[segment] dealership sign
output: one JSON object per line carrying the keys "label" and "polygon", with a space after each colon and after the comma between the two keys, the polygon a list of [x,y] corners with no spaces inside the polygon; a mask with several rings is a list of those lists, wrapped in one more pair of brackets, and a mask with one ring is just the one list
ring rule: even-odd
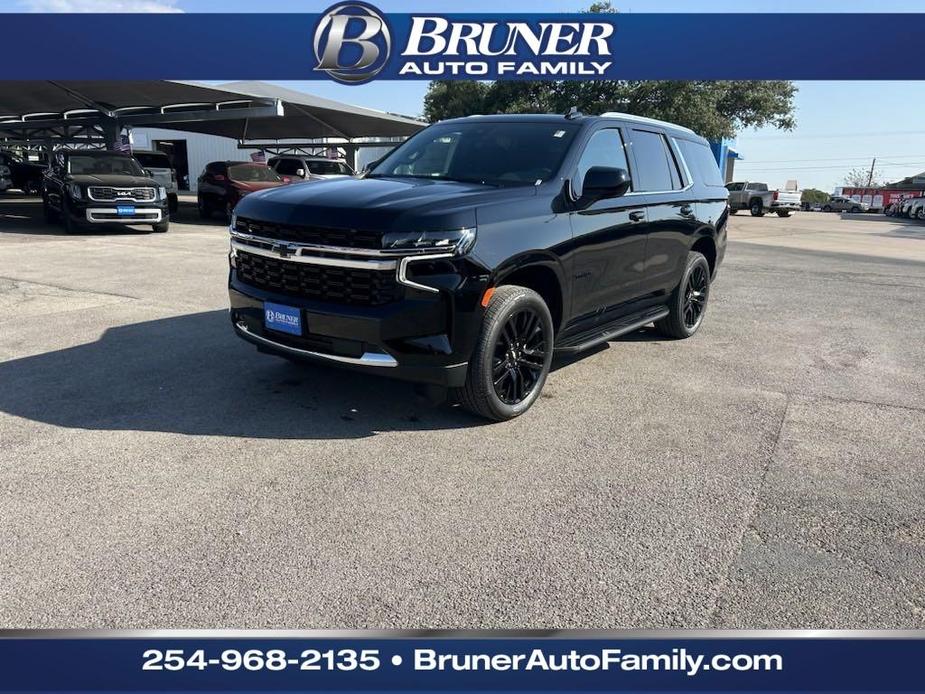
{"label": "dealership sign", "polygon": [[[0,80],[91,79],[124,80],[155,79],[213,80],[217,79],[334,80],[344,84],[366,84],[373,80],[508,80],[911,79],[921,79],[920,25],[901,14],[833,14],[587,13],[387,13],[360,0],[343,0],[321,13],[230,13],[110,14],[2,13],[5,56],[29,56],[29,60],[0,60]],[[170,36],[171,46],[155,58],[137,49],[137,36]],[[249,50],[228,50],[229,42],[243,32],[249,37],[241,46]],[[55,51],[35,51],[36,35]],[[726,32],[727,26],[748,26],[748,31]],[[890,26],[889,32],[870,32],[870,26]],[[857,46],[864,46],[865,60],[857,61]]]}
{"label": "dealership sign", "polygon": [[[612,63],[610,41],[616,31],[613,23],[599,20],[607,15],[594,15],[595,21],[462,21],[436,15],[410,15],[410,26],[402,46],[396,46],[397,75],[440,79],[463,76],[476,79],[515,77],[560,78],[569,77],[603,77]],[[360,2],[342,2],[328,9],[317,22],[314,33],[315,70],[322,71],[335,80],[352,84],[368,81],[380,74],[392,58],[392,34],[385,16],[373,6]]]}

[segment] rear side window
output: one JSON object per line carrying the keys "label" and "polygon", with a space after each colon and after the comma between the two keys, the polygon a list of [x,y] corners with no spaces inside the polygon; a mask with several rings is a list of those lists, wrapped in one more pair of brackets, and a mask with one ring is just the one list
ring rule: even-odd
{"label": "rear side window", "polygon": [[[695,180],[704,185],[708,186],[723,187],[724,183],[715,158],[709,146],[703,143],[680,139],[675,139],[675,143],[679,150],[691,174]],[[740,191],[744,189],[745,185],[742,181],[726,185],[727,189],[731,191]]]}
{"label": "rear side window", "polygon": [[634,178],[635,190],[643,192],[656,192],[676,190],[682,187],[680,175],[665,136],[656,132],[633,129],[632,134],[632,144],[636,166],[636,172]]}
{"label": "rear side window", "polygon": [[299,160],[293,159],[280,159],[274,168],[278,174],[287,175],[295,175],[299,168],[303,168],[302,164]]}
{"label": "rear side window", "polygon": [[585,147],[578,165],[576,180],[583,181],[588,170],[597,166],[613,168],[620,168],[629,171],[623,140],[619,128],[609,128],[595,132],[591,137]]}

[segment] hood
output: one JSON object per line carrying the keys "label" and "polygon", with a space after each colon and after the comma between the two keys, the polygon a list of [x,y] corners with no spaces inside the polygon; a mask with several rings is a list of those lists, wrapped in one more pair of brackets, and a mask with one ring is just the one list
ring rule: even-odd
{"label": "hood", "polygon": [[477,184],[406,178],[344,178],[298,183],[246,197],[237,208],[237,215],[271,223],[387,231],[418,231],[451,229],[476,226],[476,207],[490,204],[507,203],[519,197],[532,197],[537,194],[534,186],[496,188]]}
{"label": "hood", "polygon": [[253,182],[247,182],[232,180],[230,180],[231,185],[243,191],[252,192],[274,188],[286,185],[285,181],[281,181],[277,182],[273,181]]}
{"label": "hood", "polygon": [[85,186],[141,187],[155,187],[158,185],[153,179],[143,176],[93,174],[74,174],[68,176],[67,180]]}

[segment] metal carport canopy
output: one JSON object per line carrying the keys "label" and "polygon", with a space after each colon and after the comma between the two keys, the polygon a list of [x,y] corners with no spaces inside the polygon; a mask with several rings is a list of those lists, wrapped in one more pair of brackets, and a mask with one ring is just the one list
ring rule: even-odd
{"label": "metal carport canopy", "polygon": [[261,82],[242,82],[219,86],[177,81],[0,81],[0,138],[64,139],[81,128],[90,129],[102,136],[108,127],[110,140],[113,127],[132,126],[151,126],[223,136],[240,140],[262,140],[335,138],[349,140],[356,138],[409,136],[426,125],[417,119],[349,105]]}

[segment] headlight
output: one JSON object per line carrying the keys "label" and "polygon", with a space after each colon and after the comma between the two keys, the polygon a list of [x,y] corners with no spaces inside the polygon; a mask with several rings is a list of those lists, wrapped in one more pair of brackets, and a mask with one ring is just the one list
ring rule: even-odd
{"label": "headlight", "polygon": [[67,191],[71,198],[75,200],[82,200],[82,193],[79,184],[75,183],[71,183],[67,185]]}
{"label": "headlight", "polygon": [[382,246],[384,250],[396,252],[417,252],[428,251],[454,253],[460,255],[469,251],[474,243],[476,236],[476,230],[471,228],[457,230],[433,232],[393,232],[383,235]]}
{"label": "headlight", "polygon": [[10,175],[10,170],[8,167],[4,166],[0,166],[0,177],[6,177]]}
{"label": "headlight", "polygon": [[161,200],[166,200],[167,198],[167,191],[165,187],[162,186],[158,188],[158,190],[159,196]]}

